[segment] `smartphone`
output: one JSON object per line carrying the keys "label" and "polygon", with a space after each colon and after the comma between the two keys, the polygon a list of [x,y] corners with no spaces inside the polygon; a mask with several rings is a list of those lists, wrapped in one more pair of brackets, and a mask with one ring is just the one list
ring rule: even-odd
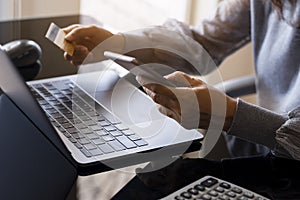
{"label": "smartphone", "polygon": [[[158,68],[163,65],[154,63],[148,64],[144,64],[135,58],[130,56],[119,54],[114,52],[106,51],[105,50],[104,55],[105,57],[113,61],[129,71],[130,73],[135,75],[136,76],[142,76],[146,83],[155,83],[171,87],[176,87],[176,84],[164,78],[161,74],[157,72],[154,68]],[[156,65],[156,67],[153,66]]]}

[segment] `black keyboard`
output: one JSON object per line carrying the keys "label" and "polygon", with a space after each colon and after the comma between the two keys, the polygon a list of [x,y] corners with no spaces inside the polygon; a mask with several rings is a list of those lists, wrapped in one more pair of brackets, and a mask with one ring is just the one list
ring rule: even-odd
{"label": "black keyboard", "polygon": [[92,98],[77,86],[70,80],[63,80],[46,83],[29,85],[31,92],[47,115],[51,123],[83,153],[87,157],[97,156],[123,150],[141,147],[149,144],[148,143],[131,130],[116,117],[102,107]]}
{"label": "black keyboard", "polygon": [[163,199],[166,200],[185,200],[189,199],[198,200],[266,200],[268,199],[258,194],[246,189],[226,181],[210,176],[206,176],[202,178],[171,194]]}

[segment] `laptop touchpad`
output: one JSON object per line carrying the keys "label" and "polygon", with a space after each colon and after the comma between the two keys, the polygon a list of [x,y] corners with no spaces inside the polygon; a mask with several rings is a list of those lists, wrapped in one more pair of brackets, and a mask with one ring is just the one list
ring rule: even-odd
{"label": "laptop touchpad", "polygon": [[165,117],[158,111],[157,106],[149,97],[140,90],[124,79],[119,79],[111,90],[107,90],[105,91],[101,90],[96,92],[95,98],[105,107],[113,113],[128,125],[132,124],[145,123],[145,122],[150,123],[155,120],[160,120]]}

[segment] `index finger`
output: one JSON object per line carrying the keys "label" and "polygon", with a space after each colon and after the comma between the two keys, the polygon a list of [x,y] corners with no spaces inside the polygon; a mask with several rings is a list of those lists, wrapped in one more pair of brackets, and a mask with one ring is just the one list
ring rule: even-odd
{"label": "index finger", "polygon": [[77,24],[73,24],[64,28],[61,29],[67,34],[72,31],[72,30],[81,26],[82,25]]}
{"label": "index finger", "polygon": [[172,91],[174,88],[167,86],[155,83],[146,83],[148,84],[144,84],[143,86],[148,89],[157,94],[162,94],[166,96],[174,96],[174,93]]}
{"label": "index finger", "polygon": [[157,83],[155,83],[148,79],[141,76],[137,76],[136,79],[138,83],[142,86],[146,87],[148,89],[158,94],[171,95],[171,94],[173,95],[172,91],[173,87],[171,87]]}

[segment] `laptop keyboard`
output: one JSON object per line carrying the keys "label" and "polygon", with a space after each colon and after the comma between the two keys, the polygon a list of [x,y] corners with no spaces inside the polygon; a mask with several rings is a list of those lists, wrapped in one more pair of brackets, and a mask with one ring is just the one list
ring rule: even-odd
{"label": "laptop keyboard", "polygon": [[31,92],[47,115],[51,123],[83,153],[86,157],[99,156],[97,155],[107,154],[128,149],[136,148],[148,145],[148,143],[131,130],[117,118],[105,110],[88,95],[71,81],[69,80],[63,80],[46,83],[29,85]]}

